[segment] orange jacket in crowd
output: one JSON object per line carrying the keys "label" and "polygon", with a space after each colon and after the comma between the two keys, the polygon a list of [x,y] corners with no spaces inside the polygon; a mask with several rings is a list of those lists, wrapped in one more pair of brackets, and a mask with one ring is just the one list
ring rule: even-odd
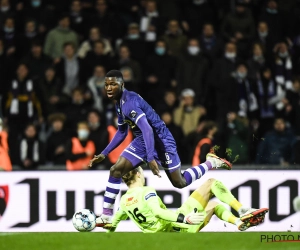
{"label": "orange jacket in crowd", "polygon": [[88,164],[89,166],[90,161],[93,157],[95,153],[95,146],[93,142],[89,140],[84,148],[83,146],[82,146],[79,139],[77,137],[73,137],[72,140],[72,153],[75,154],[80,154],[89,151],[93,153],[89,156],[84,157],[86,158],[81,158],[73,162],[69,160],[66,161],[66,166],[67,170],[80,170],[87,169]]}
{"label": "orange jacket in crowd", "polygon": [[0,170],[9,171],[13,170],[12,169],[12,166],[9,155],[8,151],[9,151],[8,143],[7,141],[8,135],[6,131],[0,131]]}
{"label": "orange jacket in crowd", "polygon": [[[109,154],[108,153],[108,157],[110,161],[112,164],[116,163],[118,158],[126,147],[132,142],[133,138],[133,136],[131,130],[130,131],[129,129],[128,134],[124,141],[115,149]],[[117,131],[117,128],[114,127],[116,126],[110,125],[107,128],[107,129],[109,136],[109,143],[113,138],[114,136]]]}
{"label": "orange jacket in crowd", "polygon": [[[192,162],[192,166],[196,166],[202,163],[204,162],[200,162],[201,151],[201,147],[205,144],[209,144],[211,149],[212,145],[212,140],[208,138],[204,138],[200,140],[197,145],[195,149]],[[208,151],[207,153],[209,153]]]}

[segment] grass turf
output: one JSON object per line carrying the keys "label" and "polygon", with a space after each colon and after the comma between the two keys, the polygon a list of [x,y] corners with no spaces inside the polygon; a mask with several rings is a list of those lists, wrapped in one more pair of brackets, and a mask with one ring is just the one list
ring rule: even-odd
{"label": "grass turf", "polygon": [[45,250],[82,250],[80,249],[93,250],[107,249],[116,250],[155,250],[159,249],[172,250],[197,250],[202,249],[225,250],[257,250],[261,249],[284,250],[300,250],[300,242],[277,242],[271,243],[261,242],[261,235],[269,235],[269,237],[277,235],[294,235],[294,239],[298,240],[300,233],[282,232],[267,233],[263,232],[259,233],[246,232],[240,233],[214,233],[204,232],[197,234],[161,233],[152,234],[134,233],[115,233],[111,234],[103,233],[58,233],[0,233],[0,250],[34,250],[38,249]]}

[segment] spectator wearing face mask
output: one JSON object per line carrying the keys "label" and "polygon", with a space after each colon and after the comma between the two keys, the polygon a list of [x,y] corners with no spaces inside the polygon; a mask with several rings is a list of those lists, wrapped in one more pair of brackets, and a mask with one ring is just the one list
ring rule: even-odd
{"label": "spectator wearing face mask", "polygon": [[247,61],[248,69],[248,75],[250,79],[256,80],[259,78],[260,70],[267,64],[263,49],[262,45],[259,43],[254,43],[252,49],[252,57]]}
{"label": "spectator wearing face mask", "polygon": [[277,44],[274,49],[275,55],[275,63],[274,61],[275,66],[274,70],[275,78],[276,82],[282,87],[282,91],[284,94],[286,89],[292,89],[292,72],[293,70],[292,57],[289,50],[288,44],[284,42],[280,42],[282,43]]}
{"label": "spectator wearing face mask", "polygon": [[224,94],[227,89],[227,84],[231,79],[232,73],[235,71],[236,65],[239,60],[237,56],[237,51],[235,43],[229,42],[225,46],[224,56],[216,61],[215,62],[209,76],[208,83],[208,94],[209,98],[207,98],[206,104],[209,110],[208,113],[211,116],[210,119],[219,121],[217,122],[222,124],[223,119],[221,119],[222,115],[227,112],[224,108],[223,104],[224,100]]}
{"label": "spectator wearing face mask", "polygon": [[145,80],[147,84],[144,90],[144,94],[145,98],[154,107],[160,107],[157,104],[157,94],[159,93],[163,94],[165,90],[171,88],[175,88],[177,84],[175,76],[177,62],[174,56],[169,55],[167,46],[165,40],[157,40],[154,51],[148,58],[146,62],[145,71]]}
{"label": "spectator wearing face mask", "polygon": [[267,58],[272,58],[273,56],[273,49],[275,45],[275,44],[279,42],[278,38],[271,33],[270,32],[269,27],[267,23],[263,21],[261,21],[258,23],[256,36],[255,41],[255,43],[258,43],[262,45],[265,52]]}
{"label": "spectator wearing face mask", "polygon": [[244,117],[253,118],[257,117],[258,113],[258,108],[259,108],[257,99],[256,95],[256,91],[254,82],[249,78],[247,65],[244,63],[239,63],[236,68],[236,70],[233,74],[230,82],[228,82],[226,94],[225,99],[223,100],[223,104],[225,107],[227,102],[228,106],[228,111],[223,115],[225,115],[230,111],[235,111],[239,116]]}
{"label": "spectator wearing face mask", "polygon": [[7,17],[4,22],[2,30],[0,32],[0,37],[2,37],[5,45],[7,57],[8,56],[16,55],[17,53],[17,49],[16,47],[18,38],[15,26],[15,19],[11,17]]}
{"label": "spectator wearing face mask", "polygon": [[255,35],[255,30],[254,21],[252,17],[251,13],[248,9],[246,4],[237,1],[235,8],[235,13],[230,13],[226,16],[224,21],[222,23],[221,32],[225,40],[232,42],[236,44],[241,55],[246,57],[250,43]]}
{"label": "spectator wearing face mask", "polygon": [[190,39],[187,46],[186,51],[182,53],[182,55],[178,58],[177,73],[177,79],[179,91],[185,88],[192,88],[195,92],[195,102],[201,104],[205,103],[205,99],[207,90],[206,83],[206,79],[208,67],[208,61],[203,55],[199,43],[198,39]]}
{"label": "spectator wearing face mask", "polygon": [[15,15],[15,13],[12,5],[10,0],[1,0],[0,3],[0,24],[3,24],[5,20],[9,17],[11,17]]}
{"label": "spectator wearing face mask", "polygon": [[177,107],[174,111],[174,122],[176,125],[181,127],[185,136],[196,129],[199,120],[202,116],[206,114],[206,109],[202,106],[196,105],[195,100],[195,92],[191,89],[187,88],[189,89],[184,89],[181,93],[181,98],[179,107]]}
{"label": "spectator wearing face mask", "polygon": [[261,22],[265,22],[268,26],[268,36],[270,36],[271,40],[275,42],[277,42],[283,39],[284,37],[285,32],[284,27],[287,27],[283,16],[278,7],[278,1],[276,0],[268,0],[265,6],[262,10],[259,19]]}
{"label": "spectator wearing face mask", "polygon": [[95,153],[95,146],[93,142],[94,141],[89,140],[89,133],[90,133],[88,125],[86,122],[79,122],[77,125],[77,137],[74,137],[67,143],[66,148],[67,161],[66,162],[66,169],[70,171],[71,170],[84,170],[89,168],[88,166],[90,161],[94,155]]}
{"label": "spectator wearing face mask", "polygon": [[168,48],[168,51],[171,55],[178,56],[183,52],[186,47],[187,43],[187,37],[183,34],[181,28],[180,30],[179,24],[177,20],[171,20],[168,22],[168,26],[164,36],[162,36],[161,39],[164,40]]}
{"label": "spectator wearing face mask", "polygon": [[122,39],[118,39],[116,42],[116,52],[122,44],[128,47],[131,52],[131,57],[136,60],[140,63],[142,64],[143,63],[148,51],[147,46],[145,40],[141,37],[139,29],[139,25],[136,23],[132,23],[128,25],[127,35]]}

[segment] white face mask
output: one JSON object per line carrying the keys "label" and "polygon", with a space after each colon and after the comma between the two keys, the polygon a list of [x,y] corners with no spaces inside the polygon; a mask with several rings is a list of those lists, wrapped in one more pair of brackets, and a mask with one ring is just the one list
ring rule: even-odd
{"label": "white face mask", "polygon": [[10,7],[8,6],[3,6],[5,7],[1,7],[1,12],[6,12],[10,10]]}
{"label": "white face mask", "polygon": [[193,0],[193,3],[196,5],[200,5],[205,3],[207,1],[205,0]]}
{"label": "white face mask", "polygon": [[267,31],[263,32],[259,32],[259,36],[264,38],[267,37],[268,33]]}
{"label": "white face mask", "polygon": [[246,78],[247,74],[246,73],[237,71],[237,74],[238,78],[242,79]]}
{"label": "white face mask", "polygon": [[283,53],[281,52],[278,53],[279,57],[284,58],[285,58],[289,55],[287,51]]}
{"label": "white face mask", "polygon": [[78,135],[79,139],[87,139],[89,135],[89,131],[85,129],[80,129],[76,132],[78,132]]}
{"label": "white face mask", "polygon": [[200,48],[196,46],[188,46],[188,49],[187,47],[189,54],[193,55],[197,55],[200,51]]}
{"label": "white face mask", "polygon": [[229,59],[235,59],[236,55],[236,53],[232,52],[225,52],[225,57]]}

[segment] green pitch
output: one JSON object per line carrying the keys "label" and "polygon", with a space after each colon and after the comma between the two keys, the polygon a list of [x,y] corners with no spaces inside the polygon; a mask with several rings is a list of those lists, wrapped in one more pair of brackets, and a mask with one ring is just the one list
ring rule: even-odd
{"label": "green pitch", "polygon": [[300,233],[283,232],[265,233],[253,233],[249,232],[233,233],[214,233],[202,232],[204,233],[192,234],[166,233],[149,234],[135,233],[115,233],[111,234],[101,233],[0,233],[0,249],[3,250],[89,250],[124,250],[155,250],[159,249],[170,250],[198,250],[202,249],[225,250],[257,250],[261,249],[284,250],[300,250],[300,242],[283,242],[269,243],[261,242],[261,235],[293,235],[296,241]]}

